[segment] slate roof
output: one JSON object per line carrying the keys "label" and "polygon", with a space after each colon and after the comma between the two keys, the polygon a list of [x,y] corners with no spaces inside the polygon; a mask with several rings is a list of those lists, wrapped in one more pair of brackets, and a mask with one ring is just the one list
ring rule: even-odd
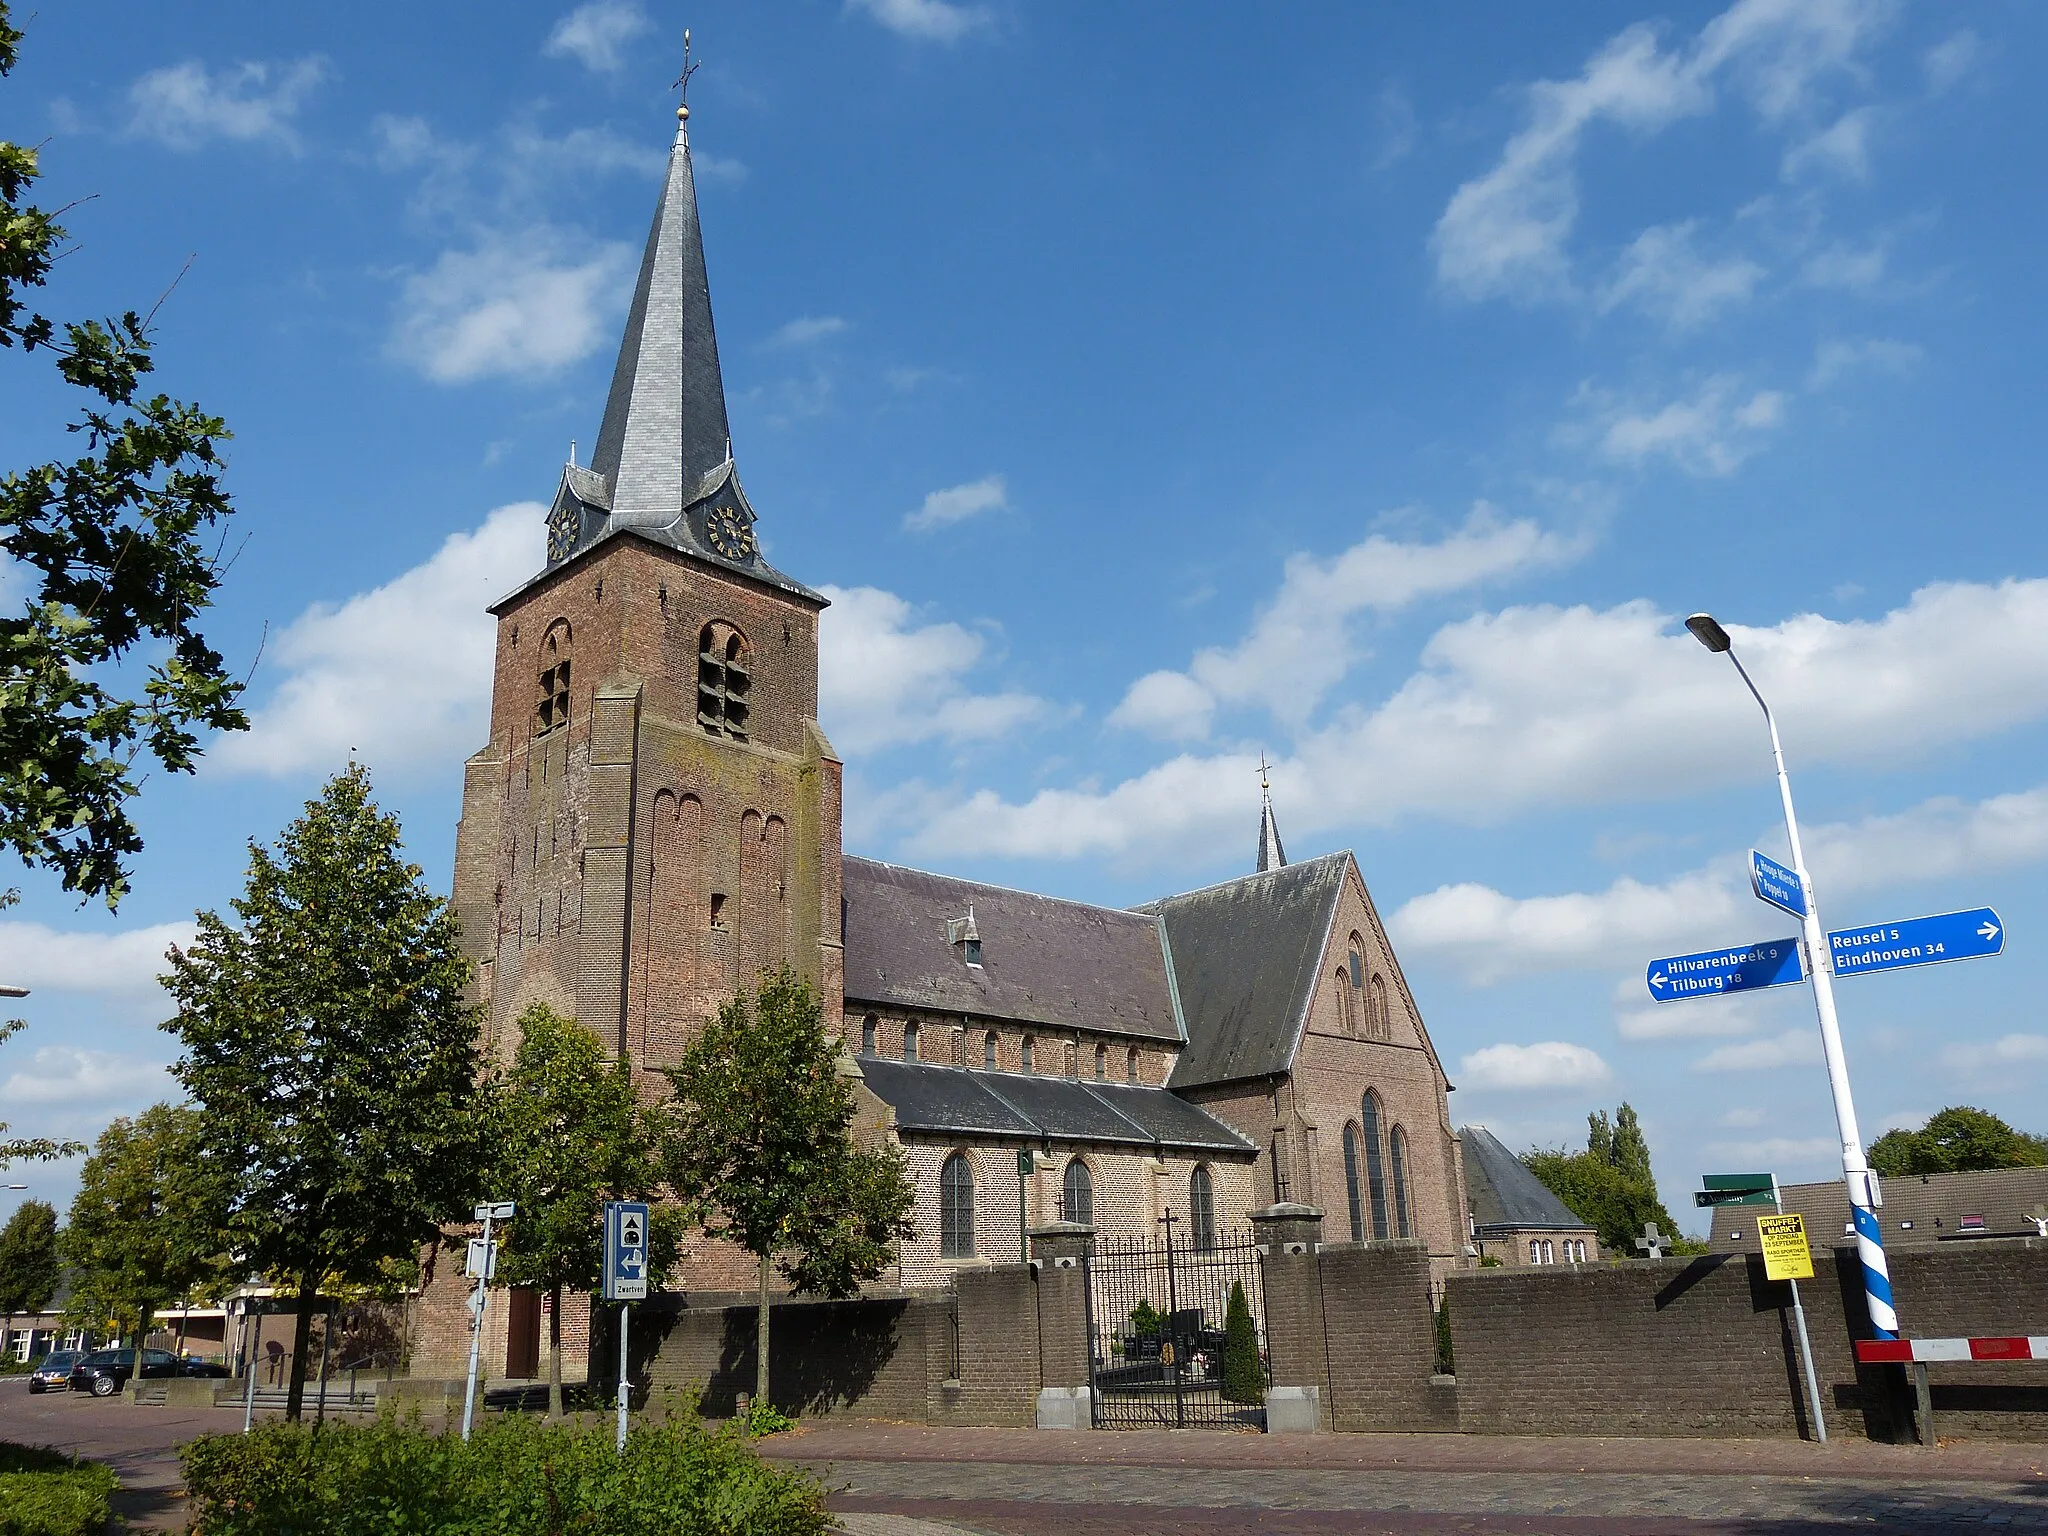
{"label": "slate roof", "polygon": [[[1176,1044],[1183,1038],[1156,917],[1047,897],[850,856],[843,860],[845,998],[849,1014],[866,1005],[882,1005],[1124,1035]],[[968,966],[960,947],[948,941],[947,920],[966,918],[971,905],[981,943],[981,966]]]}
{"label": "slate roof", "polygon": [[1468,1198],[1475,1225],[1482,1235],[1488,1228],[1586,1230],[1591,1225],[1577,1216],[1546,1186],[1542,1184],[1510,1150],[1482,1126],[1470,1125],[1460,1128]]}
{"label": "slate roof", "polygon": [[1137,910],[1163,919],[1188,1042],[1169,1081],[1174,1088],[1234,1081],[1284,1073],[1290,1068],[1299,1030],[1315,987],[1326,942],[1351,856],[1341,852],[1153,902]]}
{"label": "slate roof", "polygon": [[[1963,1216],[1981,1217],[1986,1235],[2035,1235],[2035,1228],[2024,1214],[2048,1200],[2048,1166],[1909,1176],[1880,1179],[1883,1206],[1877,1211],[1886,1247],[1933,1243],[1957,1236]],[[1842,1243],[1850,1217],[1846,1190],[1840,1178],[1817,1183],[1781,1186],[1784,1210],[1804,1214],[1810,1242],[1822,1247]],[[1710,1243],[1714,1251],[1755,1251],[1755,1216],[1769,1213],[1769,1207],[1714,1207]]]}
{"label": "slate roof", "polygon": [[857,1061],[868,1087],[895,1111],[898,1131],[999,1137],[1008,1140],[1101,1143],[1183,1151],[1253,1154],[1256,1148],[1228,1125],[1163,1088],[1014,1073],[998,1073],[864,1056]]}

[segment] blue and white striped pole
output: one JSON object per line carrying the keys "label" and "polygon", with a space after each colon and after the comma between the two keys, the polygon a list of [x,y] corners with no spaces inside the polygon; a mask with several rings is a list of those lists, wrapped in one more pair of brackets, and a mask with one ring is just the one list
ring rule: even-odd
{"label": "blue and white striped pole", "polygon": [[1841,1144],[1841,1155],[1869,1315],[1877,1338],[1897,1338],[1898,1324],[1876,1209],[1880,1198],[1861,1142],[1832,989],[1833,966],[1819,918],[1812,880],[1806,868],[1779,736],[1770,708],[1734,652],[1727,632],[1708,614],[1689,616],[1685,626],[1711,651],[1727,654],[1763,711],[1769,730],[1794,869],[1800,880],[1804,897],[1803,936]]}

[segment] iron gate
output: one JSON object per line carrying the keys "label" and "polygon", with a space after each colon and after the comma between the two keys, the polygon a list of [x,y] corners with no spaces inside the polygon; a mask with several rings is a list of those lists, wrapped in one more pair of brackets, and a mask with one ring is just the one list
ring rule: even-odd
{"label": "iron gate", "polygon": [[[1169,1224],[1164,1240],[1098,1239],[1087,1265],[1093,1411],[1097,1428],[1263,1428],[1263,1390],[1269,1378],[1258,1254],[1250,1237],[1195,1248],[1174,1238]],[[1226,1381],[1227,1321],[1232,1290],[1240,1285],[1251,1316],[1256,1364],[1240,1350],[1239,1365]]]}

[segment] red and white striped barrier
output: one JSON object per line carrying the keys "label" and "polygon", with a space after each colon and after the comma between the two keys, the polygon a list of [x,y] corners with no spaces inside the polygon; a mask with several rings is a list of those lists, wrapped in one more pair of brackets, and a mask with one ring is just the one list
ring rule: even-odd
{"label": "red and white striped barrier", "polygon": [[1927,1339],[1856,1340],[1856,1356],[1861,1363],[1914,1363],[1972,1361],[2048,1360],[2048,1336],[2023,1336]]}

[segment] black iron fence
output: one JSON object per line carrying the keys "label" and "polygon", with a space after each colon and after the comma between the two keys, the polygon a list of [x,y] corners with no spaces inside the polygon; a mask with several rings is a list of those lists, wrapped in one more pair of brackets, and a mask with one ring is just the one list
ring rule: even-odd
{"label": "black iron fence", "polygon": [[1092,1395],[1098,1428],[1182,1427],[1262,1427],[1264,1389],[1269,1379],[1259,1264],[1252,1237],[1232,1238],[1198,1248],[1173,1235],[1171,1225],[1162,1240],[1098,1239],[1087,1263]]}

